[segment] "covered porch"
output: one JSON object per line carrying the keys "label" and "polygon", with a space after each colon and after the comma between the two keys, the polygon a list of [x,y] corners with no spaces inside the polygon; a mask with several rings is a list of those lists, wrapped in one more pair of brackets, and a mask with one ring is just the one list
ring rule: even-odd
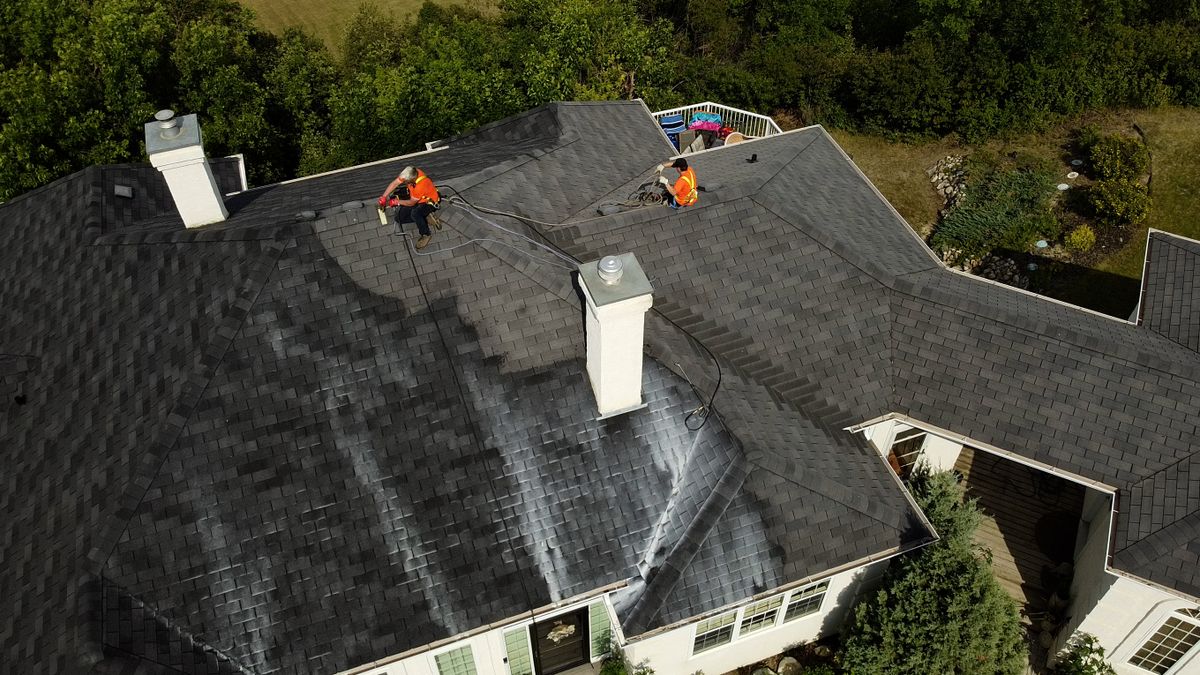
{"label": "covered porch", "polygon": [[1064,610],[1068,599],[1085,490],[1081,485],[985,451],[964,446],[953,467],[961,475],[969,497],[976,499],[985,517],[975,535],[976,542],[992,551],[994,571],[1002,586],[1022,607],[1024,616],[1036,618]]}

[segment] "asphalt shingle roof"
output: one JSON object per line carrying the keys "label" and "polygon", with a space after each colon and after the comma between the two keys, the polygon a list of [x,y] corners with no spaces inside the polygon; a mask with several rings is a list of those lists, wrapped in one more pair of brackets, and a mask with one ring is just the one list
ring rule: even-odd
{"label": "asphalt shingle roof", "polygon": [[1140,324],[1194,351],[1200,348],[1200,242],[1153,230],[1149,235],[1142,295],[1139,307]]}
{"label": "asphalt shingle roof", "polygon": [[[372,197],[409,160],[474,202],[502,204],[543,220],[566,221],[671,152],[642,104],[554,104],[486,127],[425,155],[244,192],[228,198],[230,220],[201,230],[183,231],[160,176],[148,167],[96,167],[4,205],[1,300],[10,320],[0,327],[0,385],[6,395],[0,434],[7,469],[0,505],[13,515],[4,525],[0,661],[27,672],[329,672],[374,660],[613,583],[634,579],[623,620],[634,633],[714,609],[735,599],[744,575],[781,579],[914,544],[927,535],[884,465],[859,439],[829,427],[722,356],[727,379],[715,414],[698,433],[687,426],[697,392],[715,372],[715,363],[677,328],[652,315],[648,339],[661,358],[646,360],[645,410],[597,422],[583,364],[582,320],[567,261],[493,228],[484,218],[533,237],[527,224],[448,207],[436,245],[417,256],[376,219]],[[726,512],[766,525],[755,547],[710,547],[708,537],[729,537]],[[869,536],[832,540],[828,528],[855,525]],[[237,164],[218,162],[218,174],[232,181]],[[133,188],[133,199],[114,196],[117,184]],[[315,221],[296,218],[304,209],[321,213]],[[799,504],[820,517],[797,519]],[[716,343],[748,342],[730,333]]]}
{"label": "asphalt shingle roof", "polygon": [[[13,516],[1,526],[0,662],[35,672],[153,672],[326,672],[377,659],[616,582],[630,581],[617,599],[627,635],[671,624],[835,567],[919,544],[928,534],[884,461],[848,427],[890,412],[903,413],[1116,487],[1122,499],[1114,563],[1125,571],[1190,594],[1197,590],[1196,428],[1200,355],[1156,332],[955,273],[943,268],[821,128],[812,128],[691,157],[705,191],[698,206],[677,212],[658,207],[596,218],[596,207],[629,194],[672,150],[641,103],[552,104],[444,142],[432,153],[242,192],[229,198],[228,222],[184,232],[156,173],[145,167],[95,167],[1,206],[3,226],[0,345],[0,442],[6,467],[0,507]],[[657,291],[646,329],[645,410],[597,422],[583,362],[582,318],[567,258],[528,243],[544,236],[581,261],[624,250],[636,253]],[[441,211],[448,225],[419,256],[376,219],[373,199],[404,164],[418,164],[452,195],[542,221],[537,225],[450,204]],[[698,433],[686,415],[715,390],[714,414]],[[116,183],[134,187],[134,200],[114,201]]]}

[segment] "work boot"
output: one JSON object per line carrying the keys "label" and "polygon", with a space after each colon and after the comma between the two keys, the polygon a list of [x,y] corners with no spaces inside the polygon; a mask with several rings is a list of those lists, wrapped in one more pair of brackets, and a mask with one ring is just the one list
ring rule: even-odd
{"label": "work boot", "polygon": [[441,230],[443,225],[440,219],[436,213],[430,213],[427,217],[427,222],[435,227],[439,231]]}
{"label": "work boot", "polygon": [[427,246],[431,240],[431,235],[421,235],[417,240],[415,246],[416,250],[421,250]]}

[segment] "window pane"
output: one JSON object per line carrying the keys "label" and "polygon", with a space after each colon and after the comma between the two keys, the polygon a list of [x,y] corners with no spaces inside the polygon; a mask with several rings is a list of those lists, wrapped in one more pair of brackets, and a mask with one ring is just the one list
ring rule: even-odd
{"label": "window pane", "polygon": [[801,618],[819,611],[825,594],[828,588],[828,581],[824,581],[794,592],[784,616],[785,622]]}
{"label": "window pane", "polygon": [[1130,660],[1132,664],[1160,675],[1167,672],[1200,641],[1200,626],[1176,617],[1169,617],[1142,648],[1138,650]]}
{"label": "window pane", "polygon": [[533,675],[532,657],[528,641],[528,629],[518,629],[505,633],[505,642],[510,675]]}
{"label": "window pane", "polygon": [[693,653],[698,653],[719,646],[727,644],[731,641],[736,617],[736,611],[721,616],[708,619],[697,624],[696,636],[694,642]]}
{"label": "window pane", "polygon": [[476,670],[470,646],[468,645],[434,656],[439,675],[476,675]]}
{"label": "window pane", "polygon": [[779,609],[782,605],[783,595],[778,597],[762,601],[747,608],[744,612],[741,627],[741,634],[745,635],[762,629],[774,626]]}

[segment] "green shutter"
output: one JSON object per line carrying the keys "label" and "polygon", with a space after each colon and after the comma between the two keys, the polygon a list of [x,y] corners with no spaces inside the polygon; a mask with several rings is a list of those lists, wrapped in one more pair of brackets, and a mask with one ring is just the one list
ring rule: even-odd
{"label": "green shutter", "polygon": [[504,636],[509,672],[513,675],[533,675],[532,660],[528,639],[528,632],[527,627],[506,632]]}
{"label": "green shutter", "polygon": [[470,645],[465,645],[462,647],[438,654],[435,659],[439,675],[476,675],[476,669]]}
{"label": "green shutter", "polygon": [[591,659],[596,659],[607,653],[612,633],[610,616],[603,600],[592,603],[589,607],[589,616],[591,643]]}

